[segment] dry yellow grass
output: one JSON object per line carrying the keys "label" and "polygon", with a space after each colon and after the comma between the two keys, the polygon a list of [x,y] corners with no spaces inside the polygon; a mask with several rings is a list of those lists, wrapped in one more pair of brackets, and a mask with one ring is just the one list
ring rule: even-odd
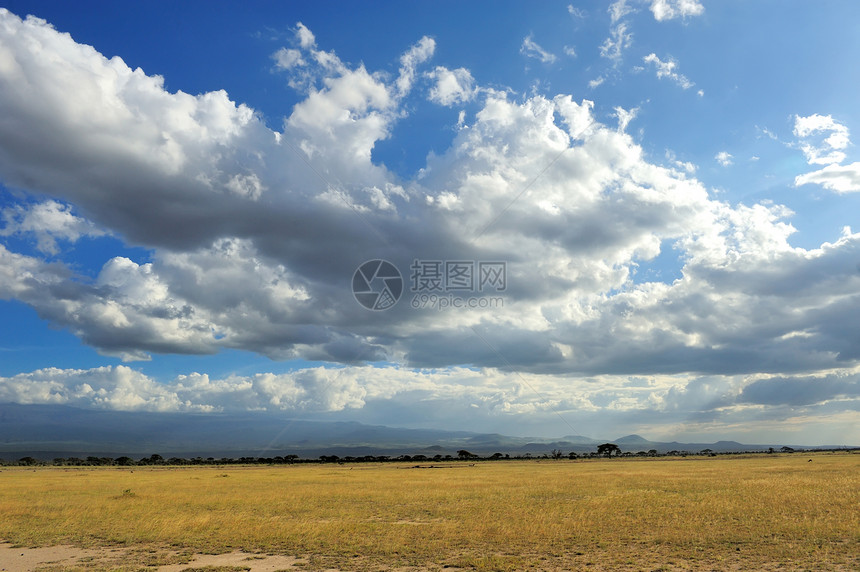
{"label": "dry yellow grass", "polygon": [[28,546],[67,543],[83,546],[121,545],[213,553],[237,549],[295,555],[309,559],[311,569],[326,566],[351,569],[409,566],[436,569],[445,565],[488,570],[543,569],[681,570],[698,569],[860,569],[860,454],[793,455],[707,458],[520,462],[451,463],[440,468],[414,468],[408,464],[306,465],[272,467],[140,468],[6,468],[0,471],[0,539]]}

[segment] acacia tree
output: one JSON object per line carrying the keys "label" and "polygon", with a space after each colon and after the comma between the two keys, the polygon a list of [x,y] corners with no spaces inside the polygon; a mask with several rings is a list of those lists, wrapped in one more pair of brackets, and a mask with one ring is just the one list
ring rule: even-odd
{"label": "acacia tree", "polygon": [[610,443],[605,443],[598,446],[597,451],[598,455],[604,455],[608,457],[612,456],[613,452],[617,455],[621,455],[621,449],[617,445]]}

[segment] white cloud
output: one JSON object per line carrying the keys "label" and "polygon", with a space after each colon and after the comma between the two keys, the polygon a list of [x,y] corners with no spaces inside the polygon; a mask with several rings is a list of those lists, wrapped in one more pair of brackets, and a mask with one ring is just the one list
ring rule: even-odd
{"label": "white cloud", "polygon": [[699,16],[704,12],[704,8],[698,0],[652,0],[650,8],[656,20],[661,21],[668,20],[680,17],[685,18],[689,16]]}
{"label": "white cloud", "polygon": [[273,56],[276,62],[276,67],[286,70],[290,70],[296,67],[307,65],[299,50],[294,49],[280,48]]}
{"label": "white cloud", "polygon": [[464,68],[459,68],[451,70],[438,65],[432,72],[428,72],[427,76],[435,82],[429,93],[428,99],[441,105],[450,106],[467,102],[475,98],[477,92],[474,79],[469,71]]}
{"label": "white cloud", "polygon": [[300,45],[304,49],[312,49],[316,44],[315,36],[305,25],[300,22],[297,22],[295,33]]}
{"label": "white cloud", "polygon": [[[353,419],[399,426],[420,426],[428,422],[480,431],[529,434],[535,429],[547,436],[575,433],[604,437],[616,436],[638,427],[684,425],[687,432],[700,423],[711,424],[710,430],[733,427],[740,419],[786,426],[794,418],[825,409],[829,418],[851,415],[860,399],[860,375],[856,368],[841,368],[821,375],[689,376],[653,375],[604,375],[585,378],[553,375],[515,374],[488,367],[479,370],[456,367],[428,370],[382,367],[311,368],[282,374],[260,373],[248,376],[232,375],[218,380],[199,373],[182,374],[163,384],[125,366],[84,369],[47,368],[0,379],[0,400],[7,403],[67,405],[99,410],[210,413],[267,412],[330,419]],[[859,437],[849,422],[841,442],[849,443]],[[780,405],[791,405],[794,414],[786,416]],[[382,404],[385,417],[378,416]],[[756,407],[756,419],[749,418]]]}
{"label": "white cloud", "polygon": [[71,206],[53,200],[49,200],[44,202],[27,206],[19,205],[3,209],[0,213],[6,225],[0,230],[0,236],[23,235],[31,234],[35,236],[38,250],[50,254],[58,254],[59,250],[57,243],[57,239],[74,242],[83,237],[96,237],[106,235],[105,231],[96,227],[93,223],[77,216],[72,213]]}
{"label": "white cloud", "polygon": [[576,18],[582,19],[586,17],[586,13],[580,8],[575,7],[569,4],[567,7],[567,10],[570,15]]}
{"label": "white cloud", "polygon": [[628,110],[626,110],[620,107],[615,107],[615,114],[618,119],[618,130],[622,132],[626,131],[627,127],[631,121],[635,118],[640,108],[635,108]]}
{"label": "white cloud", "polygon": [[593,89],[599,86],[604,83],[605,79],[602,75],[601,77],[600,77],[590,80],[588,84],[589,88]]}
{"label": "white cloud", "polygon": [[93,408],[116,410],[144,410],[155,411],[206,410],[199,406],[189,406],[178,399],[176,395],[147,377],[126,366],[96,368],[88,370],[63,370],[55,368],[47,368],[28,373],[0,379],[0,397],[3,401],[24,404],[70,404]]}
{"label": "white cloud", "polygon": [[570,57],[576,57],[577,55],[576,51],[574,47],[565,45],[563,49],[564,54]]}
{"label": "white cloud", "polygon": [[645,63],[653,64],[658,78],[662,79],[667,78],[675,82],[684,89],[688,89],[696,84],[687,79],[684,75],[677,73],[677,62],[671,59],[664,62],[658,58],[654,52],[642,58]]}
{"label": "white cloud", "polygon": [[628,2],[628,0],[615,0],[610,5],[608,9],[612,23],[615,23],[625,16],[635,11],[633,7]]}
{"label": "white cloud", "polygon": [[816,114],[807,117],[795,116],[794,135],[802,139],[806,139],[819,134],[827,134],[827,136],[816,145],[804,142],[801,146],[809,164],[817,164],[828,165],[842,162],[846,156],[843,151],[850,143],[848,128],[834,120],[830,115],[824,116]]}
{"label": "white cloud", "polygon": [[807,137],[813,133],[822,132],[832,132],[845,135],[847,138],[847,128],[834,120],[831,115],[823,116],[817,113],[809,116],[795,116],[794,134],[798,137]]}
{"label": "white cloud", "polygon": [[610,4],[608,11],[611,23],[610,30],[610,35],[599,48],[601,57],[611,59],[616,67],[620,62],[623,56],[623,52],[632,45],[633,34],[629,30],[628,23],[621,20],[629,14],[636,12],[636,8],[629,4],[627,0],[616,0]]}
{"label": "white cloud", "polygon": [[359,383],[356,375],[344,375],[339,369],[311,368],[287,374],[262,373],[246,377],[233,376],[219,380],[210,379],[208,375],[195,373],[179,376],[170,383],[159,383],[147,376],[124,366],[78,370],[65,370],[50,368],[0,379],[0,397],[3,401],[24,404],[61,404],[87,408],[126,411],[190,412],[248,411],[268,410],[297,412],[336,411],[363,406],[367,391]]}
{"label": "white cloud", "polygon": [[613,26],[610,30],[610,35],[600,47],[600,52],[601,56],[617,62],[622,58],[624,50],[628,48],[632,43],[632,33],[628,32],[627,24],[622,22]]}
{"label": "white cloud", "polygon": [[725,167],[729,166],[733,164],[733,156],[729,153],[725,151],[721,151],[716,154],[714,158],[721,166]]}
{"label": "white cloud", "polygon": [[554,63],[557,58],[554,54],[550,53],[545,50],[532,39],[532,35],[525,37],[520,48],[520,53],[527,57],[537,59],[543,63]]}
{"label": "white cloud", "polygon": [[676,156],[674,152],[667,150],[665,154],[666,158],[672,165],[681,170],[690,174],[694,174],[697,169],[696,165],[690,162],[686,162],[679,160]]}
{"label": "white cloud", "polygon": [[799,186],[807,184],[818,184],[828,189],[841,193],[860,192],[860,162],[856,162],[851,164],[845,165],[834,164],[828,165],[817,171],[799,175],[795,179],[795,185]]}
{"label": "white cloud", "polygon": [[848,165],[839,165],[846,157],[844,150],[850,146],[850,137],[848,128],[828,115],[813,114],[809,116],[795,116],[794,135],[801,139],[800,147],[810,165],[826,165],[821,169],[795,177],[795,187],[807,184],[818,184],[828,189],[841,193],[860,192],[860,163],[856,162]]}
{"label": "white cloud", "polygon": [[430,59],[435,51],[435,40],[425,35],[421,40],[401,56],[401,62],[400,75],[397,80],[398,93],[401,97],[407,93],[411,88],[416,72],[416,67]]}
{"label": "white cloud", "polygon": [[[439,403],[462,395],[488,412],[594,411],[614,420],[610,411],[704,410],[721,388],[739,393],[751,379],[853,367],[860,359],[858,310],[860,235],[850,233],[812,250],[792,247],[791,211],[777,204],[732,205],[715,199],[684,162],[656,165],[628,133],[600,122],[593,102],[564,95],[518,98],[479,86],[465,69],[436,68],[426,96],[441,103],[471,100],[476,110],[445,151],[430,156],[419,178],[402,180],[372,158],[372,151],[406,112],[405,91],[426,87],[414,80],[432,49],[423,39],[404,53],[399,77],[345,64],[299,29],[298,50],[304,65],[281,66],[304,95],[277,133],[268,128],[252,109],[232,101],[221,91],[196,95],[165,91],[163,81],[81,45],[35,18],[23,21],[5,11],[0,14],[0,173],[4,185],[52,196],[43,221],[26,224],[31,207],[13,206],[6,224],[66,240],[107,231],[151,250],[149,262],[111,256],[94,282],[78,275],[72,267],[0,246],[0,298],[18,300],[105,354],[144,360],[150,352],[204,354],[232,348],[284,359],[319,360],[342,364],[393,363],[384,373],[356,366],[336,379],[323,372],[237,377],[206,385],[201,377],[153,387],[139,373],[115,368],[104,374],[54,373],[3,381],[4,392],[30,383],[23,395],[132,408],[259,407],[323,411],[354,408],[397,394],[408,414],[419,407],[395,387],[400,383]],[[505,306],[488,311],[419,311],[404,298],[393,309],[370,316],[354,299],[348,282],[360,263],[380,256],[407,272],[412,260],[507,260]],[[636,281],[634,272],[669,249],[678,253],[677,281]],[[857,187],[857,164],[804,175],[846,189]],[[836,121],[801,121],[797,132],[825,136],[832,148],[843,144]],[[663,393],[648,388],[630,405],[618,388],[631,372],[648,377]],[[651,55],[659,74],[680,82],[676,67]],[[518,375],[525,376],[548,399],[528,398]],[[468,374],[455,366],[466,362],[496,373]],[[627,127],[633,111],[618,110],[618,127]],[[144,394],[116,392],[127,379]],[[412,368],[444,370],[439,378]],[[75,212],[85,213],[94,226],[82,223]],[[765,399],[753,390],[746,402]]]}

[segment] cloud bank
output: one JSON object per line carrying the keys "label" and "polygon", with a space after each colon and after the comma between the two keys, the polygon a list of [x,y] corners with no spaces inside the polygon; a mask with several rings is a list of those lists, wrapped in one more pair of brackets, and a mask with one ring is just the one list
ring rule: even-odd
{"label": "cloud bank", "polygon": [[[284,374],[263,373],[214,379],[205,374],[180,375],[165,384],[124,366],[78,370],[44,369],[0,379],[0,402],[64,405],[102,410],[196,413],[264,412],[335,419],[353,419],[382,406],[388,411],[388,424],[408,424],[417,417],[435,424],[453,424],[466,415],[478,421],[473,429],[492,432],[525,421],[527,428],[550,424],[566,434],[616,432],[644,426],[661,435],[702,432],[717,423],[743,423],[758,432],[767,424],[772,434],[793,433],[796,444],[804,441],[799,425],[810,417],[830,413],[835,431],[849,432],[850,417],[840,412],[860,402],[860,372],[855,368],[814,376],[703,376],[682,381],[672,376],[601,376],[591,379],[513,374],[493,369],[408,370],[386,367],[309,368]],[[834,443],[838,443],[839,433],[833,432]]]}

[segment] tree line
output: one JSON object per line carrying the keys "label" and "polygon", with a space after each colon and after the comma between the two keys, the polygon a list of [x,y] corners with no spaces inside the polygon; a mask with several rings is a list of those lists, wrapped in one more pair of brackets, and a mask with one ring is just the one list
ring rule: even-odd
{"label": "tree line", "polygon": [[[710,449],[705,449],[695,452],[675,450],[661,453],[655,449],[635,452],[623,452],[617,444],[605,443],[597,446],[595,451],[565,453],[559,449],[553,449],[550,453],[537,454],[525,453],[514,455],[499,453],[483,456],[472,453],[465,449],[457,451],[456,455],[447,454],[430,456],[422,454],[393,456],[387,455],[343,456],[327,455],[311,458],[291,454],[268,457],[263,456],[255,457],[244,456],[236,458],[195,457],[191,458],[175,457],[166,458],[158,454],[154,454],[136,459],[127,456],[113,457],[56,457],[51,462],[28,456],[15,460],[0,460],[0,465],[11,466],[115,466],[123,467],[144,466],[223,465],[277,465],[307,463],[425,462],[484,461],[525,460],[545,459],[552,460],[571,459],[651,457],[676,456],[680,457],[693,456],[715,456],[719,454],[747,454],[751,451],[717,452]],[[759,453],[794,453],[794,449],[786,446],[779,449],[770,448]]]}

